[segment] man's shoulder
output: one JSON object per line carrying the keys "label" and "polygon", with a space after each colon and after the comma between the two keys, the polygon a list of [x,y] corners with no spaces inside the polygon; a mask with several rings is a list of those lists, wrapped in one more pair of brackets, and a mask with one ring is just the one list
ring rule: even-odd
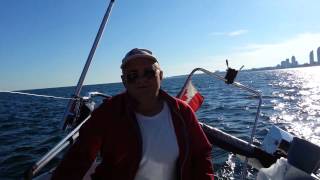
{"label": "man's shoulder", "polygon": [[121,109],[121,107],[124,107],[126,103],[125,102],[126,97],[125,93],[120,93],[104,100],[94,111],[97,113],[100,113],[98,112],[105,114],[103,113],[111,112],[116,113],[116,111]]}
{"label": "man's shoulder", "polygon": [[101,105],[102,107],[107,106],[113,106],[117,104],[119,104],[123,101],[124,101],[126,97],[126,93],[124,92],[117,94],[106,99],[105,99]]}

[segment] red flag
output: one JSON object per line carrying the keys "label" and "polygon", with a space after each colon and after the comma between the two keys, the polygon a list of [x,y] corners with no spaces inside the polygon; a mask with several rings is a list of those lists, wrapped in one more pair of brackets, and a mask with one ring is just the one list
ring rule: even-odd
{"label": "red flag", "polygon": [[199,109],[202,104],[204,99],[203,97],[197,90],[193,85],[191,81],[190,80],[186,86],[183,91],[183,95],[181,96],[181,100],[182,100],[188,103],[194,111],[195,112]]}

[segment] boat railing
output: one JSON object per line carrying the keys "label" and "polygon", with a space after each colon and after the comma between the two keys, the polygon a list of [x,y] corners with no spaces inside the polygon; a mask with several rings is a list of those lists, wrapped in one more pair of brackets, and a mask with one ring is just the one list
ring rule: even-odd
{"label": "boat railing", "polygon": [[[258,104],[254,122],[253,123],[252,129],[248,146],[252,146],[255,135],[257,124],[259,117],[262,101],[262,96],[260,92],[244,85],[239,82],[234,81],[235,78],[238,72],[239,71],[233,70],[235,69],[228,68],[227,72],[226,77],[223,77],[216,73],[207,70],[203,68],[196,68],[192,70],[192,71],[188,76],[182,89],[179,93],[177,97],[181,98],[184,93],[183,92],[186,87],[191,80],[192,76],[196,73],[194,72],[200,71],[216,79],[220,80],[237,88],[248,92],[255,95],[256,96],[258,100]],[[244,179],[246,175],[247,171],[248,158],[246,156],[245,161],[243,168],[242,178]],[[231,70],[234,75],[232,75],[232,79],[225,78],[228,77],[229,70]]]}

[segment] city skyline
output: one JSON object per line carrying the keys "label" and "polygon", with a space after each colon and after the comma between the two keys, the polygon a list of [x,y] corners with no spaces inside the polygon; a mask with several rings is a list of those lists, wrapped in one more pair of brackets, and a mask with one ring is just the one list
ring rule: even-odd
{"label": "city skyline", "polygon": [[310,51],[309,56],[309,65],[308,63],[300,64],[299,63],[298,59],[297,61],[294,55],[291,58],[291,63],[288,57],[286,60],[282,61],[280,61],[282,62],[275,67],[280,68],[285,68],[296,67],[312,65],[320,65],[320,45],[317,49],[317,61],[315,61],[314,55],[314,51],[312,50]]}
{"label": "city skyline", "polygon": [[312,49],[309,53],[309,64],[308,62],[301,64],[299,62],[293,54],[291,57],[291,62],[289,58],[287,58],[275,66],[263,67],[248,69],[246,70],[265,70],[282,69],[289,68],[304,67],[315,66],[319,66],[320,64],[320,45],[317,49],[317,60],[316,62],[314,56],[314,52]]}

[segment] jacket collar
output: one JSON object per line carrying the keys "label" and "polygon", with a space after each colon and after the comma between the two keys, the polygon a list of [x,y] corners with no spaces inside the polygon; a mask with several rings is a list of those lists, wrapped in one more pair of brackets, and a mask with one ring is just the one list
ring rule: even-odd
{"label": "jacket collar", "polygon": [[174,97],[170,95],[166,92],[164,90],[160,89],[159,94],[160,98],[163,98],[169,105],[170,106],[176,108],[174,109],[179,109],[179,106],[177,98]]}
{"label": "jacket collar", "polygon": [[[165,101],[169,104],[170,107],[174,107],[178,109],[179,109],[178,100],[174,97],[173,97],[163,90],[161,88],[159,91],[159,98],[163,99]],[[129,106],[131,107],[135,106],[136,102],[136,100],[129,95],[128,91],[125,91],[124,93],[125,95]]]}

